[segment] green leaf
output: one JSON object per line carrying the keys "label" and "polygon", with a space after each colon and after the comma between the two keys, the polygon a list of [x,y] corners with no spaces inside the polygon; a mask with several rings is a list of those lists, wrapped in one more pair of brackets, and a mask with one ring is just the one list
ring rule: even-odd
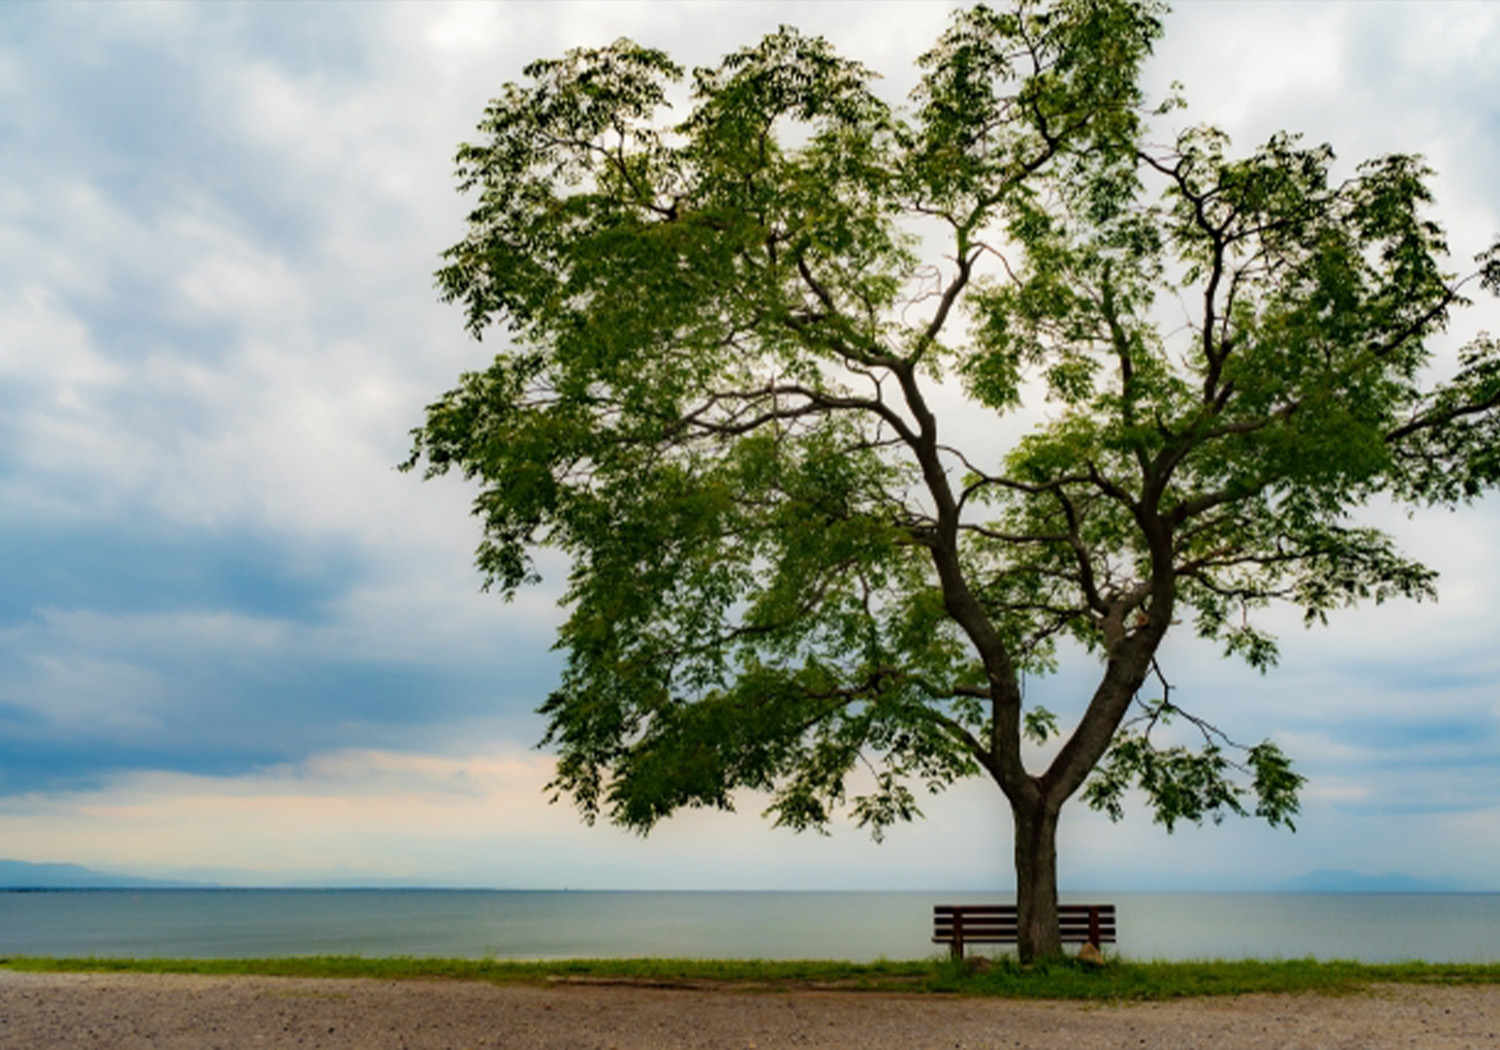
{"label": "green leaf", "polygon": [[[666,98],[686,73],[663,52],[625,40],[533,63],[486,108],[474,140],[458,148],[456,176],[472,210],[435,278],[473,336],[495,338],[499,351],[428,406],[403,470],[459,475],[473,487],[481,581],[509,598],[538,579],[538,550],[567,559],[562,677],[541,709],[558,763],[552,793],[642,833],[684,806],[731,808],[747,791],[769,799],[768,816],[791,829],[825,830],[842,809],[877,836],[918,814],[914,794],[987,773],[1010,798],[1057,809],[1074,791],[1116,820],[1136,789],[1167,828],[1248,813],[1290,826],[1303,780],[1270,742],[1240,751],[1163,695],[1135,722],[1124,718],[1180,620],[1263,672],[1275,664],[1276,641],[1257,619],[1272,604],[1291,603],[1313,624],[1354,603],[1435,596],[1435,575],[1358,517],[1373,500],[1457,507],[1500,485],[1500,343],[1481,335],[1444,376],[1429,346],[1464,301],[1431,209],[1431,171],[1409,153],[1371,159],[1337,181],[1332,148],[1283,132],[1240,154],[1221,130],[1192,126],[1167,147],[1152,145],[1140,76],[1166,10],[1153,0],[1022,0],[1004,9],[964,5],[925,55],[909,109],[892,109],[874,90],[875,71],[787,26],[692,74],[689,110],[669,113]],[[1023,705],[1024,679],[1059,671],[1071,638],[1098,660],[1078,721],[1043,769],[1026,768],[1023,745],[1062,735],[1056,715]],[[1204,730],[1199,748],[1153,743],[1149,731],[1172,718]],[[1476,259],[1478,286],[1500,291],[1500,246]]]}
{"label": "green leaf", "polygon": [[1046,708],[1038,706],[1024,713],[1023,718],[1025,736],[1037,744],[1043,744],[1060,732],[1055,714]]}

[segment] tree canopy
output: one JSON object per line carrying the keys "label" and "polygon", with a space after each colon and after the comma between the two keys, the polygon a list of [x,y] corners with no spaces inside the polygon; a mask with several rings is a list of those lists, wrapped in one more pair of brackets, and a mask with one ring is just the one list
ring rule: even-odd
{"label": "tree canopy", "polygon": [[[570,556],[562,683],[542,707],[560,760],[554,788],[594,814],[643,830],[682,806],[730,806],[742,788],[767,793],[777,823],[821,828],[841,804],[877,832],[916,813],[915,791],[986,773],[1020,814],[1055,812],[1075,792],[1115,816],[1136,784],[1166,824],[1251,809],[1274,824],[1292,818],[1300,778],[1269,741],[1236,755],[1206,722],[1203,749],[1155,746],[1150,730],[1179,711],[1167,693],[1141,704],[1161,640],[1178,621],[1263,670],[1277,651],[1253,614],[1276,600],[1296,603],[1312,621],[1359,600],[1431,596],[1435,575],[1354,515],[1373,499],[1444,505],[1471,500],[1500,480],[1500,347],[1483,337],[1465,348],[1456,372],[1435,380],[1431,344],[1474,281],[1500,291],[1500,257],[1491,249],[1468,278],[1448,272],[1444,234],[1426,215],[1431,173],[1415,155],[1382,156],[1339,178],[1332,150],[1283,133],[1243,155],[1210,126],[1165,133],[1180,103],[1149,107],[1138,81],[1164,9],[1150,0],[1028,0],[1009,10],[963,8],[927,54],[909,107],[894,109],[873,91],[874,72],[788,27],[691,75],[691,110],[669,122],[666,102],[686,74],[662,52],[625,40],[534,63],[486,109],[478,140],[458,151],[459,188],[475,198],[465,237],[446,252],[438,280],[476,338],[502,331],[501,352],[428,408],[408,465],[477,480],[483,577],[507,595],[536,578],[531,553],[546,545]],[[1098,659],[1098,684],[1046,769],[1027,770],[1021,742],[1058,733],[1057,717],[1024,702],[1021,679],[1053,670],[1068,639]],[[1017,413],[1037,422],[1019,441],[999,437]],[[939,411],[959,391],[970,404],[959,421]]]}

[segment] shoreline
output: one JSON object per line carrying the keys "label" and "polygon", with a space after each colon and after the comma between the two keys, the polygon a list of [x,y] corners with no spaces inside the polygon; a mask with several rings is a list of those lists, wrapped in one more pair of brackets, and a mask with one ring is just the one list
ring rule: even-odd
{"label": "shoreline", "polygon": [[434,980],[481,982],[499,986],[564,982],[703,989],[755,988],[763,991],[834,990],[928,994],[956,993],[995,998],[1096,1002],[1161,1001],[1207,996],[1298,993],[1345,994],[1377,985],[1500,985],[1500,963],[1363,963],[1351,960],[1275,959],[1140,961],[1110,953],[1102,965],[1085,964],[1073,958],[1022,966],[1012,954],[977,954],[961,965],[940,954],[912,960],[881,960],[870,964],[836,959],[772,960],[628,957],[520,960],[413,956],[312,955],[271,957],[61,957],[0,955],[0,970],[30,973],[157,974],[391,981]]}

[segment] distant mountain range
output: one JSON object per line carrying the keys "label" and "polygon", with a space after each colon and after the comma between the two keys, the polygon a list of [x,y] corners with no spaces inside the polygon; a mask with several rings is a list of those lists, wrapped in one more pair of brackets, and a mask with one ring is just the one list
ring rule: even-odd
{"label": "distant mountain range", "polygon": [[[408,878],[365,877],[328,873],[321,876],[302,875],[268,883],[264,874],[225,870],[202,873],[216,881],[157,879],[119,873],[104,872],[74,864],[0,860],[0,891],[82,889],[204,889],[275,885],[290,887],[330,889],[353,888],[421,889],[444,885],[439,879],[426,883]],[[1347,870],[1324,869],[1311,872],[1269,887],[1270,892],[1307,893],[1430,893],[1482,891],[1487,888],[1452,879],[1425,879],[1397,872],[1369,875]],[[1131,892],[1213,892],[1215,887],[1208,885],[1173,885],[1162,876],[1116,874],[1096,873],[1081,884],[1103,891]],[[1256,886],[1233,887],[1240,892],[1255,892]]]}
{"label": "distant mountain range", "polygon": [[410,878],[367,875],[337,870],[319,873],[294,872],[268,873],[226,868],[186,869],[180,879],[150,878],[127,873],[105,872],[71,863],[37,863],[0,859],[0,891],[80,889],[226,889],[257,888],[360,889],[483,888],[482,885],[434,879],[424,881]]}
{"label": "distant mountain range", "polygon": [[213,884],[185,881],[152,879],[135,876],[101,872],[80,865],[59,863],[33,863],[10,860],[0,860],[0,889],[8,890],[25,889],[115,889],[138,888],[208,888]]}
{"label": "distant mountain range", "polygon": [[1462,892],[1473,888],[1457,880],[1419,878],[1397,872],[1390,872],[1378,875],[1368,875],[1346,870],[1331,870],[1325,869],[1312,872],[1278,884],[1274,890],[1282,892],[1319,893],[1413,893]]}

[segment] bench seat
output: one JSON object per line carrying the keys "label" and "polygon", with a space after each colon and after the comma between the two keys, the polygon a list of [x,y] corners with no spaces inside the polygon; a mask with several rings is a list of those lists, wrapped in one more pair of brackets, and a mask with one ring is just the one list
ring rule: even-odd
{"label": "bench seat", "polygon": [[[933,943],[948,943],[954,958],[963,959],[965,943],[1013,943],[1017,941],[1017,909],[1015,905],[939,905],[934,907],[934,926]],[[1091,943],[1096,947],[1116,941],[1115,909],[1113,905],[1089,905],[1067,904],[1058,907],[1061,938],[1064,943]]]}

